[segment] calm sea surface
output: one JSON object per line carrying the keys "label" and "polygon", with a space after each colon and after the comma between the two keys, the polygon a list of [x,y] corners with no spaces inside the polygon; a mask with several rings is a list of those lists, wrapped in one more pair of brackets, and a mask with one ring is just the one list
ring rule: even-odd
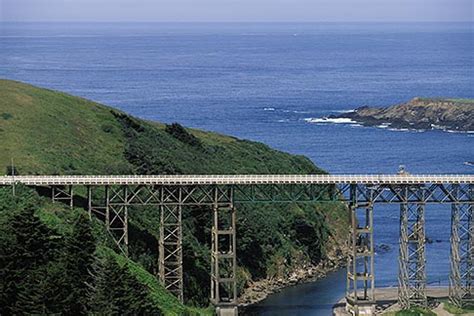
{"label": "calm sea surface", "polygon": [[[179,122],[185,125],[264,142],[278,149],[308,156],[318,165],[334,173],[394,173],[401,163],[412,173],[474,173],[474,168],[463,163],[474,160],[474,135],[434,131],[420,132],[391,131],[343,124],[319,125],[304,120],[353,109],[361,105],[382,106],[404,102],[416,96],[437,96],[474,98],[474,24],[236,24],[27,24],[0,23],[0,77],[24,81],[42,86],[65,91],[116,107],[139,117],[167,122]],[[255,309],[255,313],[269,315],[330,315],[331,305],[344,294],[344,272],[335,272],[325,280],[291,288],[272,296]],[[379,251],[376,257],[377,286],[395,285],[397,272],[398,208],[377,207],[375,218],[375,237],[378,245],[389,245],[389,251]],[[427,209],[427,235],[435,241],[427,246],[428,274],[431,283],[446,283],[449,270],[449,209],[435,206]]]}

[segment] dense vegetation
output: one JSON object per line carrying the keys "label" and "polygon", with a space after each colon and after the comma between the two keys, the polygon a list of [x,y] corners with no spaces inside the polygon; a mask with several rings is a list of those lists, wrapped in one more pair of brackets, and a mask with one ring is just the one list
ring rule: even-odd
{"label": "dense vegetation", "polygon": [[34,190],[23,187],[17,187],[15,198],[10,188],[0,188],[0,266],[0,315],[31,314],[56,314],[83,315],[87,314],[120,315],[150,315],[194,313],[198,310],[188,310],[157,284],[149,284],[146,279],[154,279],[143,268],[137,269],[136,264],[109,249],[112,243],[98,221],[91,221],[82,209],[66,209],[60,205],[53,205],[48,199],[39,197]]}
{"label": "dense vegetation", "polygon": [[[0,165],[5,171],[14,158],[16,172],[26,174],[155,174],[318,173],[322,172],[305,157],[291,155],[274,150],[263,144],[196,130],[187,129],[178,124],[166,125],[140,120],[113,109],[82,99],[61,93],[6,80],[0,82]],[[292,269],[310,262],[317,263],[325,259],[326,253],[346,231],[344,208],[336,203],[332,205],[257,205],[238,208],[238,257],[240,288],[252,279],[286,276]],[[93,281],[82,279],[80,284],[93,282],[93,286],[77,291],[90,294],[92,288],[96,296],[109,295],[110,304],[102,306],[86,300],[82,308],[94,311],[102,309],[109,311],[128,303],[132,311],[135,301],[126,301],[112,293],[105,293],[103,279],[113,279],[124,287],[143,299],[142,308],[161,306],[161,311],[172,313],[173,304],[167,306],[167,295],[151,276],[157,272],[157,240],[159,225],[157,210],[151,207],[130,210],[130,252],[132,261],[128,262],[108,248],[104,251],[103,241],[92,233],[90,241],[91,248],[87,250],[90,259],[81,269],[92,271]],[[210,241],[211,213],[204,209],[188,208],[184,210],[184,251],[185,295],[188,304],[204,306],[208,305],[210,260],[209,247]],[[46,238],[45,250],[29,271],[47,270],[43,273],[54,273],[55,269],[47,266],[62,262],[56,251],[68,248],[64,245],[49,245],[49,241],[74,240],[64,234],[54,238]],[[50,221],[49,231],[40,233],[46,236],[56,236],[58,229],[56,221]],[[64,271],[80,269],[64,258]],[[87,223],[77,214],[82,234]],[[70,230],[78,229],[74,221],[67,224]],[[15,206],[20,213],[29,208]],[[118,275],[128,276],[119,280]],[[57,275],[57,282],[64,282]],[[13,236],[15,230],[8,228]],[[52,274],[52,282],[56,282]]]}

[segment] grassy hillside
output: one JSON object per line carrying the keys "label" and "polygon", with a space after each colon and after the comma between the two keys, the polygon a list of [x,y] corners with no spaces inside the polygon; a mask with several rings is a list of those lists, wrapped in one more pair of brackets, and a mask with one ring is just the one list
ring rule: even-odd
{"label": "grassy hillside", "polygon": [[[7,315],[11,313],[44,314],[55,314],[59,312],[75,314],[83,314],[82,310],[73,310],[65,311],[63,304],[79,302],[89,310],[102,311],[98,314],[107,314],[102,306],[97,304],[96,288],[104,281],[109,295],[101,298],[111,301],[117,298],[130,304],[130,298],[126,295],[141,296],[140,300],[135,302],[142,306],[148,305],[146,310],[127,311],[132,314],[169,315],[212,315],[212,310],[186,307],[160,285],[156,278],[139,265],[112,250],[113,243],[98,220],[90,221],[82,209],[71,209],[60,204],[53,204],[49,198],[38,196],[32,189],[18,187],[14,198],[10,188],[0,188],[0,276],[0,313]],[[77,241],[82,248],[78,254],[83,259],[89,255],[93,262],[86,263],[88,272],[78,276],[64,263],[72,259],[78,267],[81,262],[67,250]],[[96,280],[101,277],[94,265],[101,261],[108,261],[109,273],[115,270],[120,273],[116,279]],[[73,282],[82,277],[91,286],[82,293],[77,290],[77,283],[72,287],[69,283],[71,274],[74,278]],[[31,253],[33,247],[40,253],[48,253],[49,259],[42,262],[38,254]],[[58,288],[63,292],[74,292],[74,297],[62,297],[54,292]],[[95,245],[87,251],[87,234],[89,230]],[[46,285],[39,282],[34,277],[47,279]],[[125,282],[134,282],[132,289],[125,287]],[[35,302],[19,309],[18,305],[27,305],[27,300]],[[45,291],[44,297],[37,295],[36,291]],[[21,225],[24,231],[18,231],[17,225]],[[137,288],[145,289],[145,293],[140,293]],[[12,264],[20,260],[22,264]],[[74,234],[79,230],[82,234]],[[123,306],[131,307],[122,302]]]}
{"label": "grassy hillside", "polygon": [[[168,172],[179,173],[310,173],[322,172],[305,157],[291,155],[273,150],[262,144],[201,131],[189,131],[203,144],[196,146],[185,142],[165,131],[165,125],[135,119],[111,108],[87,100],[62,93],[8,80],[0,80],[0,136],[2,140],[0,144],[0,166],[4,171],[12,159],[21,174],[89,174],[136,173],[139,168],[128,161],[124,154],[127,148],[135,149],[140,145],[155,145],[155,148],[142,148],[144,154],[153,155],[154,162],[159,162],[161,169],[152,170],[158,173]],[[139,125],[137,135],[130,135],[130,131],[134,132],[133,123]],[[131,144],[132,140],[138,143]]]}
{"label": "grassy hillside", "polygon": [[[0,168],[6,171],[13,157],[18,174],[209,174],[322,173],[309,159],[274,150],[263,144],[203,131],[186,129],[177,124],[168,125],[141,120],[109,107],[66,94],[12,81],[0,80]],[[285,277],[295,269],[309,263],[315,264],[327,259],[327,253],[343,242],[347,228],[345,210],[339,203],[309,206],[293,205],[239,206],[238,245],[239,289],[245,287],[248,281],[264,278]],[[183,242],[185,281],[185,296],[189,305],[207,306],[209,291],[211,213],[204,209],[184,209],[184,238]],[[135,263],[127,266],[132,274],[142,270],[155,275],[157,270],[157,244],[159,217],[156,208],[143,208],[130,210],[130,246],[131,258]],[[140,280],[150,282],[149,278],[142,275]],[[152,283],[147,283],[151,289],[157,286]]]}

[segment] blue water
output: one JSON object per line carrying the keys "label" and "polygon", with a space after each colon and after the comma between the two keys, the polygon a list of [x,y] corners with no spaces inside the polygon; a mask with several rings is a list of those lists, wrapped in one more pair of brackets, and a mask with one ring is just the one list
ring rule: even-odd
{"label": "blue water", "polygon": [[[355,108],[362,105],[381,106],[404,102],[416,96],[474,97],[474,36],[473,23],[407,24],[91,24],[0,23],[0,77],[19,80],[42,86],[65,91],[113,106],[142,118],[182,124],[264,142],[279,149],[308,156],[318,165],[334,173],[364,173],[395,172],[401,163],[412,173],[474,173],[474,168],[462,163],[474,160],[474,134],[458,134],[435,131],[420,132],[401,132],[345,125],[318,125],[304,120]],[[261,304],[257,313],[272,315],[330,315],[330,306],[344,293],[343,272],[339,272],[320,282],[294,287],[273,296]],[[433,206],[427,209],[427,236],[438,241],[427,246],[428,274],[430,282],[446,282],[449,269],[449,212],[447,208]],[[397,272],[398,210],[394,207],[376,207],[375,236],[377,243],[392,246],[388,253],[378,253],[376,260],[377,286],[395,285]]]}

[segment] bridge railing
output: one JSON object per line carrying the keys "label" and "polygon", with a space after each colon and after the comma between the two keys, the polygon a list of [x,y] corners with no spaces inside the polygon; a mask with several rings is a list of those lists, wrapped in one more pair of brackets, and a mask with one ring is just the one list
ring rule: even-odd
{"label": "bridge railing", "polygon": [[236,184],[345,184],[354,184],[358,183],[363,184],[408,184],[451,183],[455,184],[464,183],[474,183],[474,175],[468,175],[444,174],[437,175],[427,174],[423,175],[375,174],[329,174],[305,175],[277,174],[267,175],[262,174],[258,175],[69,175],[53,176],[49,175],[43,176],[0,176],[0,185],[10,185],[14,183],[22,183],[28,185],[47,185],[74,184],[78,185],[131,184],[135,185],[142,184],[162,184],[166,185],[207,184],[227,185]]}

